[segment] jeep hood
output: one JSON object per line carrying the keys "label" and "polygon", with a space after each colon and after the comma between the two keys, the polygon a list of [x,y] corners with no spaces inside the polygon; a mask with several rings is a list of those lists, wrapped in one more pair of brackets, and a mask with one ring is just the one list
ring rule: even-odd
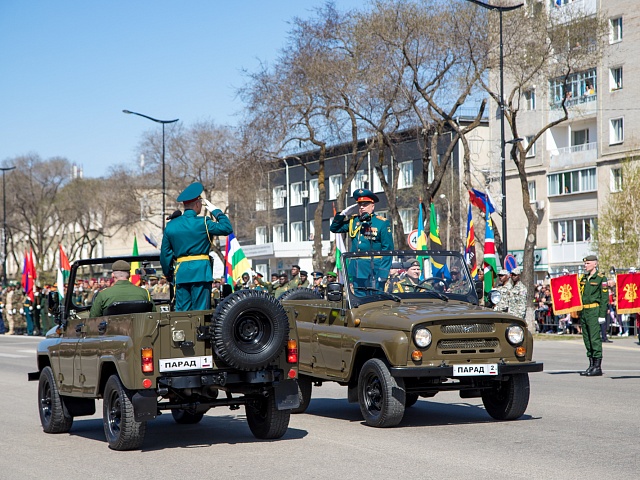
{"label": "jeep hood", "polygon": [[[367,328],[398,330],[410,330],[414,325],[445,320],[469,323],[490,319],[495,321],[518,322],[517,318],[507,314],[497,312],[464,302],[453,301],[445,302],[439,300],[415,302],[404,300],[400,304],[396,303],[392,304],[386,303],[382,306],[378,302],[362,305],[354,312],[355,316],[361,320],[360,327]],[[524,323],[521,319],[519,323]]]}

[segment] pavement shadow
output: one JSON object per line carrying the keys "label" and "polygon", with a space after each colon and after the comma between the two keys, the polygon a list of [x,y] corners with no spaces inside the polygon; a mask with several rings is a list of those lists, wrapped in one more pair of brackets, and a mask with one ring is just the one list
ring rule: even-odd
{"label": "pavement shadow", "polygon": [[[147,423],[146,436],[140,451],[155,451],[176,448],[198,448],[209,447],[221,444],[233,445],[260,442],[278,442],[303,438],[309,433],[305,430],[289,427],[283,438],[272,440],[261,440],[254,437],[249,428],[244,415],[205,416],[202,421],[194,425],[177,424],[171,415],[166,413]],[[92,419],[80,420],[76,419],[69,434],[92,440],[106,443],[102,419]]]}
{"label": "pavement shadow", "polygon": [[[420,399],[414,405],[406,409],[403,419],[399,425],[401,427],[457,425],[484,423],[492,423],[499,421],[491,418],[482,405],[476,405],[469,403],[451,403],[447,404]],[[364,423],[359,407],[357,403],[350,403],[345,399],[321,398],[312,398],[306,414],[329,418],[339,419],[352,422]],[[540,418],[525,414],[518,420],[536,420]]]}

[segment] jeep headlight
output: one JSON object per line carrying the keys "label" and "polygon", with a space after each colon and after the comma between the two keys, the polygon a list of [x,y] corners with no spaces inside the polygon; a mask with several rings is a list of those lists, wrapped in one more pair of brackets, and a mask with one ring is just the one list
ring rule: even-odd
{"label": "jeep headlight", "polygon": [[428,328],[419,328],[414,331],[413,337],[415,345],[420,348],[426,348],[431,344],[432,340],[432,335]]}
{"label": "jeep headlight", "polygon": [[492,304],[496,305],[500,302],[501,298],[501,292],[497,290],[491,290],[489,294],[489,298]]}
{"label": "jeep headlight", "polygon": [[513,345],[513,346],[517,346],[523,343],[524,339],[524,330],[521,326],[513,324],[509,326],[506,331],[506,337],[509,343]]}

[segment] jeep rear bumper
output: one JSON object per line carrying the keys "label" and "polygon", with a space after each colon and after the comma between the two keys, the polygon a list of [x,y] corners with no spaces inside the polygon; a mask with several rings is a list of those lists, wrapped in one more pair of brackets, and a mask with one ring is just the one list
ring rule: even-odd
{"label": "jeep rear bumper", "polygon": [[[390,372],[393,377],[414,378],[434,378],[438,377],[447,378],[460,378],[453,376],[453,366],[440,366],[438,367],[389,367]],[[481,377],[484,378],[499,378],[503,376],[521,373],[531,373],[543,371],[543,364],[538,362],[530,362],[521,364],[498,364],[498,374],[490,377]]]}

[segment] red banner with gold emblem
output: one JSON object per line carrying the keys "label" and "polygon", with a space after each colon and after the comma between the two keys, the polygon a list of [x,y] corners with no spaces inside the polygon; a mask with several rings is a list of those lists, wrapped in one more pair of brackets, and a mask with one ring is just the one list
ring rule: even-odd
{"label": "red banner with gold emblem", "polygon": [[616,290],[617,308],[616,312],[619,314],[627,314],[640,312],[640,273],[629,273],[625,274],[618,274],[616,277]]}
{"label": "red banner with gold emblem", "polygon": [[550,284],[551,288],[553,311],[554,315],[558,315],[580,311],[583,307],[579,286],[577,273],[576,274],[565,275],[551,279]]}

